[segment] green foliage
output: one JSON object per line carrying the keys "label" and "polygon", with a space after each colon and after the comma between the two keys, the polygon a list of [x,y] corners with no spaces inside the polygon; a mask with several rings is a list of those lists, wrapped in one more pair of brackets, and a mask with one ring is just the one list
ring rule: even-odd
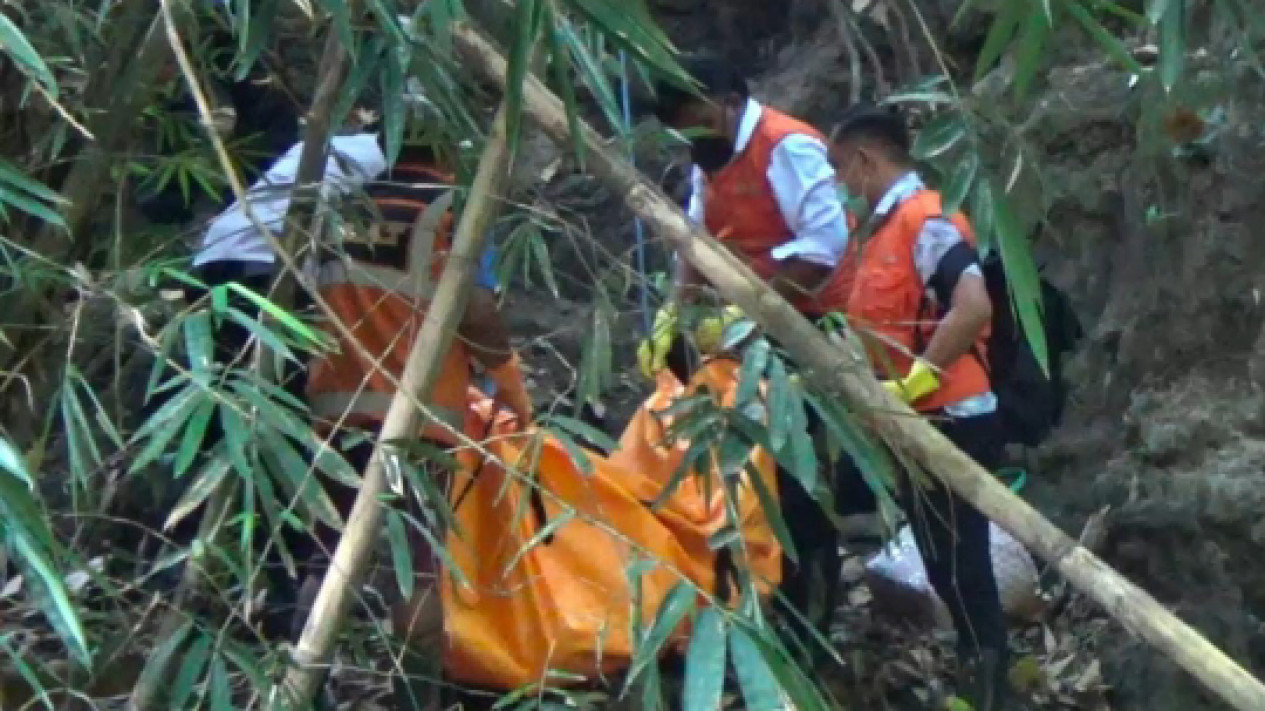
{"label": "green foliage", "polygon": [[[62,575],[72,559],[49,520],[92,520],[102,514],[106,480],[179,487],[180,493],[164,512],[168,528],[194,515],[229,487],[240,493],[219,537],[165,553],[125,584],[144,584],[182,562],[219,561],[228,572],[209,591],[235,610],[245,610],[258,564],[250,541],[268,520],[272,545],[289,558],[275,528],[309,529],[316,521],[339,524],[331,500],[312,483],[315,471],[354,487],[359,476],[312,431],[304,405],[257,374],[253,358],[301,362],[331,345],[309,323],[261,295],[237,287],[213,289],[205,302],[173,315],[153,291],[155,275],[190,283],[189,274],[164,267],[185,254],[177,239],[144,237],[105,210],[75,262],[51,258],[13,229],[2,244],[6,294],[54,283],[74,288],[82,302],[108,301],[109,319],[88,311],[83,324],[55,321],[61,302],[46,305],[51,347],[32,359],[52,385],[41,398],[43,441],[21,443],[29,458],[0,438],[0,535],[27,583],[26,590],[76,661],[90,662],[94,639],[137,623],[131,612],[88,610],[66,590]],[[805,641],[776,632],[756,606],[736,510],[739,493],[755,493],[788,557],[797,557],[775,496],[751,471],[750,452],[761,446],[831,511],[827,461],[850,456],[889,510],[897,463],[847,406],[800,383],[787,359],[745,323],[725,335],[727,350],[745,341],[737,403],[723,408],[707,392],[676,403],[668,439],[689,442],[684,466],[672,474],[658,504],[693,476],[722,491],[729,522],[709,543],[733,559],[741,608],[729,609],[683,582],[650,620],[634,619],[637,656],[627,682],[647,708],[716,708],[728,672],[749,709],[828,708],[834,702],[794,659],[820,638]],[[1137,79],[1139,113],[1150,126],[1191,91],[1193,4],[1178,0],[1149,0],[1140,14],[1109,0],[1027,0],[992,3],[990,29],[967,77],[927,77],[891,99],[930,110],[913,149],[945,196],[946,209],[969,213],[982,249],[999,253],[1010,277],[1014,309],[1036,352],[1043,354],[1042,307],[1029,240],[1044,216],[1040,154],[1023,127],[1063,39],[1076,33],[1115,67]],[[296,4],[275,0],[232,0],[222,18],[201,11],[187,28],[199,73],[210,74],[212,62],[197,38],[221,21],[234,38],[231,75],[239,79],[270,61],[288,28],[283,12],[310,8],[302,32],[332,31],[354,59],[333,113],[337,126],[370,94],[377,94],[390,155],[406,141],[429,141],[454,158],[465,184],[486,132],[485,97],[452,48],[452,24],[469,19],[462,0],[372,0],[368,5],[332,0]],[[623,122],[616,90],[621,50],[631,58],[630,75],[692,85],[675,64],[675,50],[640,0],[520,0],[509,44],[511,144],[520,149],[523,80],[532,73],[562,96],[573,129],[582,116],[603,121],[618,141],[667,141],[668,134],[643,135]],[[80,80],[103,72],[95,32],[112,29],[116,15],[89,3],[19,2],[0,13],[0,46],[23,90],[18,113],[31,104],[65,110],[32,131],[32,146],[0,161],[0,218],[20,213],[59,226],[65,199],[43,183],[77,131],[63,117],[93,125]],[[151,658],[177,660],[164,683],[176,707],[238,708],[245,690],[266,691],[280,659],[266,646],[234,640],[197,609]],[[391,593],[408,594],[415,588],[408,533],[416,532],[430,544],[454,576],[461,577],[443,543],[455,524],[448,498],[425,463],[445,465],[444,455],[409,442],[390,442],[392,499],[424,502],[423,514],[388,513],[383,549],[396,578]],[[140,176],[142,192],[176,186],[187,202],[222,194],[226,180],[211,157],[201,119],[176,116],[154,102],[137,123],[145,148],[112,177]],[[599,401],[620,382],[614,373],[626,363],[617,329],[629,278],[622,262],[596,273],[575,375],[577,406]],[[558,266],[557,218],[526,209],[510,217],[500,281],[557,295],[576,278]],[[134,392],[123,385],[124,361],[143,348],[164,365],[190,363],[189,368],[155,369],[146,393],[164,403],[143,423],[126,422]],[[1258,50],[1265,33],[1265,14],[1249,0],[1214,0],[1215,8],[1242,34],[1239,60],[1265,77]],[[562,412],[545,419],[584,471],[592,470],[577,441],[613,449],[610,437]],[[212,365],[212,332],[223,322],[247,328],[259,346],[231,368]],[[656,664],[672,632],[688,620],[693,624],[680,700]],[[506,697],[501,708],[584,703],[584,695],[551,688],[571,679],[553,672],[539,684]],[[35,466],[69,501],[45,506],[27,463],[43,456],[50,464]],[[530,549],[578,514],[551,509]],[[19,658],[11,639],[0,633],[0,644],[23,675],[33,679],[37,661]],[[1157,62],[1146,65],[1131,48],[1142,31],[1156,43]],[[224,430],[223,442],[206,452],[201,445],[212,427]],[[144,285],[122,294],[127,270],[142,273]],[[264,310],[267,321],[250,318],[240,303]],[[810,414],[821,419],[823,432],[806,432]],[[25,382],[27,372],[4,373],[6,382]],[[231,142],[233,155],[246,154],[249,144]],[[6,331],[0,341],[7,348],[20,334]],[[118,185],[100,186],[111,202]],[[984,86],[1001,76],[999,92]],[[1154,220],[1170,215],[1154,205]]]}
{"label": "green foliage", "polygon": [[74,657],[84,665],[90,665],[92,657],[79,614],[66,589],[61,570],[69,555],[57,540],[48,522],[48,516],[35,494],[35,478],[27,468],[24,458],[7,439],[0,437],[0,539],[29,583],[32,597]]}

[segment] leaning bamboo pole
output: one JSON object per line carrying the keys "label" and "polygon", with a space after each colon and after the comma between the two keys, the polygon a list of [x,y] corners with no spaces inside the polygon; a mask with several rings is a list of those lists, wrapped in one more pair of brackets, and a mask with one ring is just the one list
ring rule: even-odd
{"label": "leaning bamboo pole", "polygon": [[282,683],[282,688],[273,694],[273,709],[307,709],[323,677],[338,633],[371,556],[383,519],[383,503],[379,500],[385,489],[385,466],[390,453],[383,443],[416,436],[420,414],[414,403],[430,391],[441,376],[442,356],[448,349],[465,307],[486,235],[502,202],[501,195],[508,181],[510,157],[507,140],[506,109],[503,103],[496,115],[453,240],[452,246],[422,327],[412,345],[399,388],[390,405],[372,457],[346,525],[294,653],[295,664]]}
{"label": "leaning bamboo pole", "polygon": [[[588,167],[628,204],[631,211],[694,266],[730,302],[737,305],[786,346],[814,383],[860,408],[870,425],[884,440],[902,450],[1056,568],[1078,589],[1101,604],[1112,617],[1172,659],[1233,707],[1242,711],[1265,710],[1265,686],[1184,622],[1051,523],[904,405],[888,395],[875,379],[852,338],[843,348],[829,340],[705,231],[694,227],[672,202],[586,124],[580,124]],[[523,89],[524,113],[561,146],[573,145],[564,104],[534,77],[528,76]],[[477,30],[463,25],[454,30],[455,48],[477,73],[504,88],[508,63]]]}

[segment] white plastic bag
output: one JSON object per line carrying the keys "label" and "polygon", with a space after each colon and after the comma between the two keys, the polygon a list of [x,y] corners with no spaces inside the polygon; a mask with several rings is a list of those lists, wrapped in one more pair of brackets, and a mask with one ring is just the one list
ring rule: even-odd
{"label": "white plastic bag", "polygon": [[[932,588],[910,527],[905,524],[891,542],[866,563],[866,580],[874,596],[876,606],[884,608],[916,624],[932,624],[945,628],[953,627],[947,607]],[[1041,606],[1036,565],[1024,546],[995,524],[990,523],[991,556],[1003,610],[1010,616],[1021,619],[1029,619],[1039,612]]]}

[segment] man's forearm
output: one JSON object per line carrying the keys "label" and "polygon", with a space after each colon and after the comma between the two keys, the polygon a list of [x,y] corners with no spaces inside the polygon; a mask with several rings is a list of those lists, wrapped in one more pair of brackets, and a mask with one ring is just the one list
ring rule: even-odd
{"label": "man's forearm", "polygon": [[816,292],[831,274],[831,268],[796,258],[790,258],[779,264],[779,268],[768,281],[769,286],[782,297],[793,302]]}
{"label": "man's forearm", "polygon": [[939,370],[943,370],[959,358],[968,353],[979,337],[989,318],[987,314],[975,314],[961,308],[952,308],[940,323],[921,357]]}

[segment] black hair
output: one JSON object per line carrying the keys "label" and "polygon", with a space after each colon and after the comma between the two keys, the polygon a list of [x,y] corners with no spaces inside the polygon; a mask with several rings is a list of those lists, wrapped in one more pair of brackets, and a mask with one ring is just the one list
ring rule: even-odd
{"label": "black hair", "polygon": [[882,107],[871,104],[861,103],[849,108],[830,132],[830,140],[834,142],[850,139],[860,139],[879,143],[888,151],[889,157],[899,162],[906,163],[910,161],[911,138],[905,118],[896,106]]}
{"label": "black hair", "polygon": [[[727,97],[734,93],[744,100],[750,97],[750,89],[747,75],[736,63],[727,61],[716,55],[688,55],[679,60],[680,66],[699,83],[703,95],[711,97]],[[661,79],[654,86],[656,97],[653,114],[663,123],[670,123],[685,104],[698,99],[698,95]]]}

